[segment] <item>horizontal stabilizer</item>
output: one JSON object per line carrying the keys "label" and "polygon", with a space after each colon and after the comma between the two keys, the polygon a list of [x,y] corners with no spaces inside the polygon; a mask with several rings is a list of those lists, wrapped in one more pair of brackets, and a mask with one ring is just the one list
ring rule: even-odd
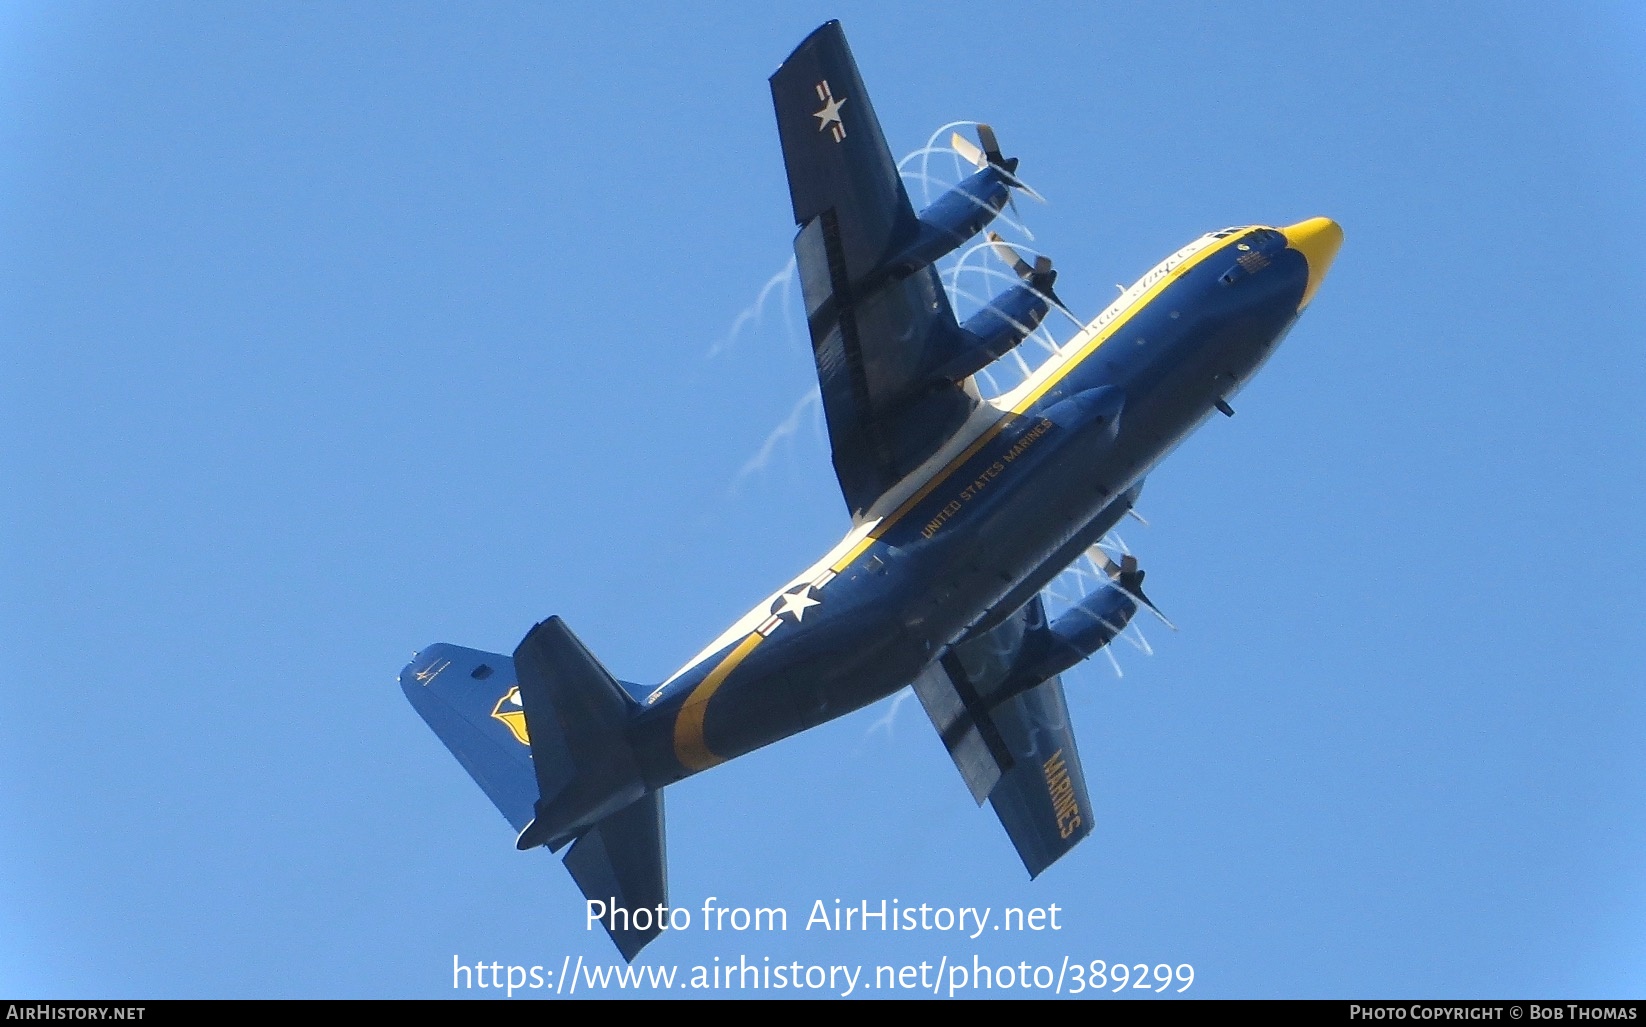
{"label": "horizontal stabilizer", "polygon": [[523,849],[546,844],[555,850],[602,819],[640,798],[645,791],[625,733],[630,717],[637,708],[634,701],[557,616],[536,624],[516,649],[514,658],[540,793],[535,806],[535,819],[520,835],[516,846]]}
{"label": "horizontal stabilizer", "polygon": [[563,860],[586,899],[603,904],[602,924],[626,960],[630,961],[664,929],[658,911],[668,905],[662,792],[651,792],[601,821],[577,839]]}

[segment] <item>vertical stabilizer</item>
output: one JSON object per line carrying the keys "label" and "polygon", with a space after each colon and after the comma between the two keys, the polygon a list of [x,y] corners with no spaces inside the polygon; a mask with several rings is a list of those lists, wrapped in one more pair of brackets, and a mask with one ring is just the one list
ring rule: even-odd
{"label": "vertical stabilizer", "polygon": [[[439,642],[420,650],[400,674],[401,688],[414,708],[518,833],[531,821],[538,789],[512,662],[507,656]],[[557,762],[553,755],[539,754],[543,763],[554,767]]]}

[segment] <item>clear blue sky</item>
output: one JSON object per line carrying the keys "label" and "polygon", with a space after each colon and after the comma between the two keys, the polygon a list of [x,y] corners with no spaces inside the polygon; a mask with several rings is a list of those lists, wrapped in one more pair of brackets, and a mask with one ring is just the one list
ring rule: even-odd
{"label": "clear blue sky", "polygon": [[[643,960],[685,966],[745,956],[800,963],[1191,962],[1200,996],[1602,996],[1646,993],[1646,608],[1643,236],[1646,232],[1646,18],[1633,3],[1449,5],[786,5],[684,6],[0,4],[0,993],[54,996],[449,996],[451,957],[528,965],[617,958],[555,858],[514,852],[510,830],[404,701],[393,679],[413,649],[439,639],[508,652],[534,620],[559,612],[618,675],[656,681],[843,533],[847,517],[812,420],[744,471],[815,381],[802,330],[774,307],[732,336],[730,328],[788,256],[793,228],[765,78],[817,23],[840,16],[896,154],[954,118],[988,119],[1050,205],[1025,209],[1070,305],[1088,317],[1162,256],[1208,229],[1331,215],[1347,242],[1315,304],[1253,386],[1151,476],[1131,542],[1180,634],[1145,625],[1156,656],[1122,648],[1123,679],[1099,659],[1066,678],[1100,824],[1086,844],[1031,884],[990,812],[976,810],[916,703],[886,703],[685,782],[667,793],[672,897],[789,909],[784,935],[667,934]],[[799,927],[813,899],[1062,908],[1060,932],[983,936],[824,934]]]}

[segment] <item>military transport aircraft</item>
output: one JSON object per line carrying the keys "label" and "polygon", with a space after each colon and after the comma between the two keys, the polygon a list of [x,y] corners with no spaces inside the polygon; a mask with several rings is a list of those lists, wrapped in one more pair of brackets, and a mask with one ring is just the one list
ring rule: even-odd
{"label": "military transport aircraft", "polygon": [[[1147,273],[1012,392],[984,401],[972,378],[1023,341],[1058,304],[1047,260],[1029,264],[996,242],[1022,281],[960,324],[932,264],[984,229],[1023,185],[986,126],[959,147],[979,169],[919,214],[912,207],[839,24],[830,21],[804,40],[770,79],[798,233],[794,243],[835,469],[852,522],[844,537],[658,685],[618,681],[555,616],[532,627],[511,657],[440,643],[419,652],[400,677],[411,703],[518,832],[519,849],[570,847],[563,860],[585,896],[634,911],[667,904],[662,791],[667,785],[913,686],[975,801],[989,801],[1031,876],[1038,875],[1093,830],[1093,814],[1059,675],[1105,646],[1147,602],[1135,560],[1103,558],[1094,545],[1132,508],[1147,472],[1252,377],[1315,294],[1343,239],[1337,223],[1318,217],[1282,228],[1248,226],[1209,233],[1183,246]],[[1040,594],[1065,567],[1092,551],[1110,581],[1050,622]],[[657,916],[609,917],[603,922],[627,960],[661,931]]]}

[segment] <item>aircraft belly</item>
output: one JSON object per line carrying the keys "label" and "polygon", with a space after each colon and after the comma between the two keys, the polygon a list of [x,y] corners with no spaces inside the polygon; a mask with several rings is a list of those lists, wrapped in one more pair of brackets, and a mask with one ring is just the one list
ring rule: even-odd
{"label": "aircraft belly", "polygon": [[661,786],[852,711],[905,687],[951,645],[992,625],[1027,601],[1099,524],[1110,527],[1129,505],[1128,490],[1263,363],[1295,314],[1284,302],[1241,303],[1210,281],[1183,283],[1167,302],[1142,312],[1117,336],[1093,352],[1026,411],[1009,415],[956,465],[926,483],[872,535],[872,542],[811,586],[795,586],[777,598],[765,623],[694,666],[636,724],[635,733],[649,787]]}
{"label": "aircraft belly", "polygon": [[[1033,449],[1004,468],[985,451],[952,476],[956,481],[912,511],[900,533],[924,587],[911,595],[905,618],[913,631],[940,649],[963,632],[1017,608],[1068,562],[1070,543],[1109,529],[1126,508],[1114,502],[1211,413],[1220,397],[1233,394],[1267,357],[1288,322],[1282,303],[1259,308],[1218,330],[1185,324],[1174,334],[1163,312],[1154,327],[1156,351],[1140,354],[1135,347],[1072,375],[1059,390],[1018,420],[1032,426],[1044,426],[1058,399],[1113,387],[1125,396],[1117,426],[1093,421],[1048,427]],[[1099,516],[1112,506],[1113,517]],[[1036,428],[1018,433],[1024,439]]]}
{"label": "aircraft belly", "polygon": [[760,645],[718,691],[704,718],[704,737],[712,752],[729,759],[839,717],[890,694],[905,686],[931,658],[928,649],[906,629],[884,598],[878,604],[843,601],[855,582],[843,582],[834,604],[842,609],[818,617],[814,624],[788,626]]}
{"label": "aircraft belly", "polygon": [[[897,604],[904,584],[902,576],[875,569],[864,559],[820,587],[799,593],[815,600],[808,605],[776,603],[771,619],[690,670],[635,721],[633,736],[648,786],[657,788],[855,710],[904,687],[932,657],[928,649],[902,626]],[[785,612],[792,605],[800,615]]]}
{"label": "aircraft belly", "polygon": [[1134,505],[1141,486],[1140,482],[1105,507],[1065,541],[977,621],[968,628],[963,641],[993,630],[1037,595],[1065,568],[1071,564],[1115,526]]}
{"label": "aircraft belly", "polygon": [[[913,633],[937,650],[951,643],[992,610],[1117,497],[1141,470],[1141,462],[1118,445],[1101,424],[1053,429],[1045,434],[1058,436],[1020,470],[1021,481],[1010,482],[993,496],[979,495],[909,548],[910,576],[916,583],[904,606],[904,619]],[[934,515],[919,531],[926,532],[939,518]],[[935,510],[952,509],[952,501]]]}

